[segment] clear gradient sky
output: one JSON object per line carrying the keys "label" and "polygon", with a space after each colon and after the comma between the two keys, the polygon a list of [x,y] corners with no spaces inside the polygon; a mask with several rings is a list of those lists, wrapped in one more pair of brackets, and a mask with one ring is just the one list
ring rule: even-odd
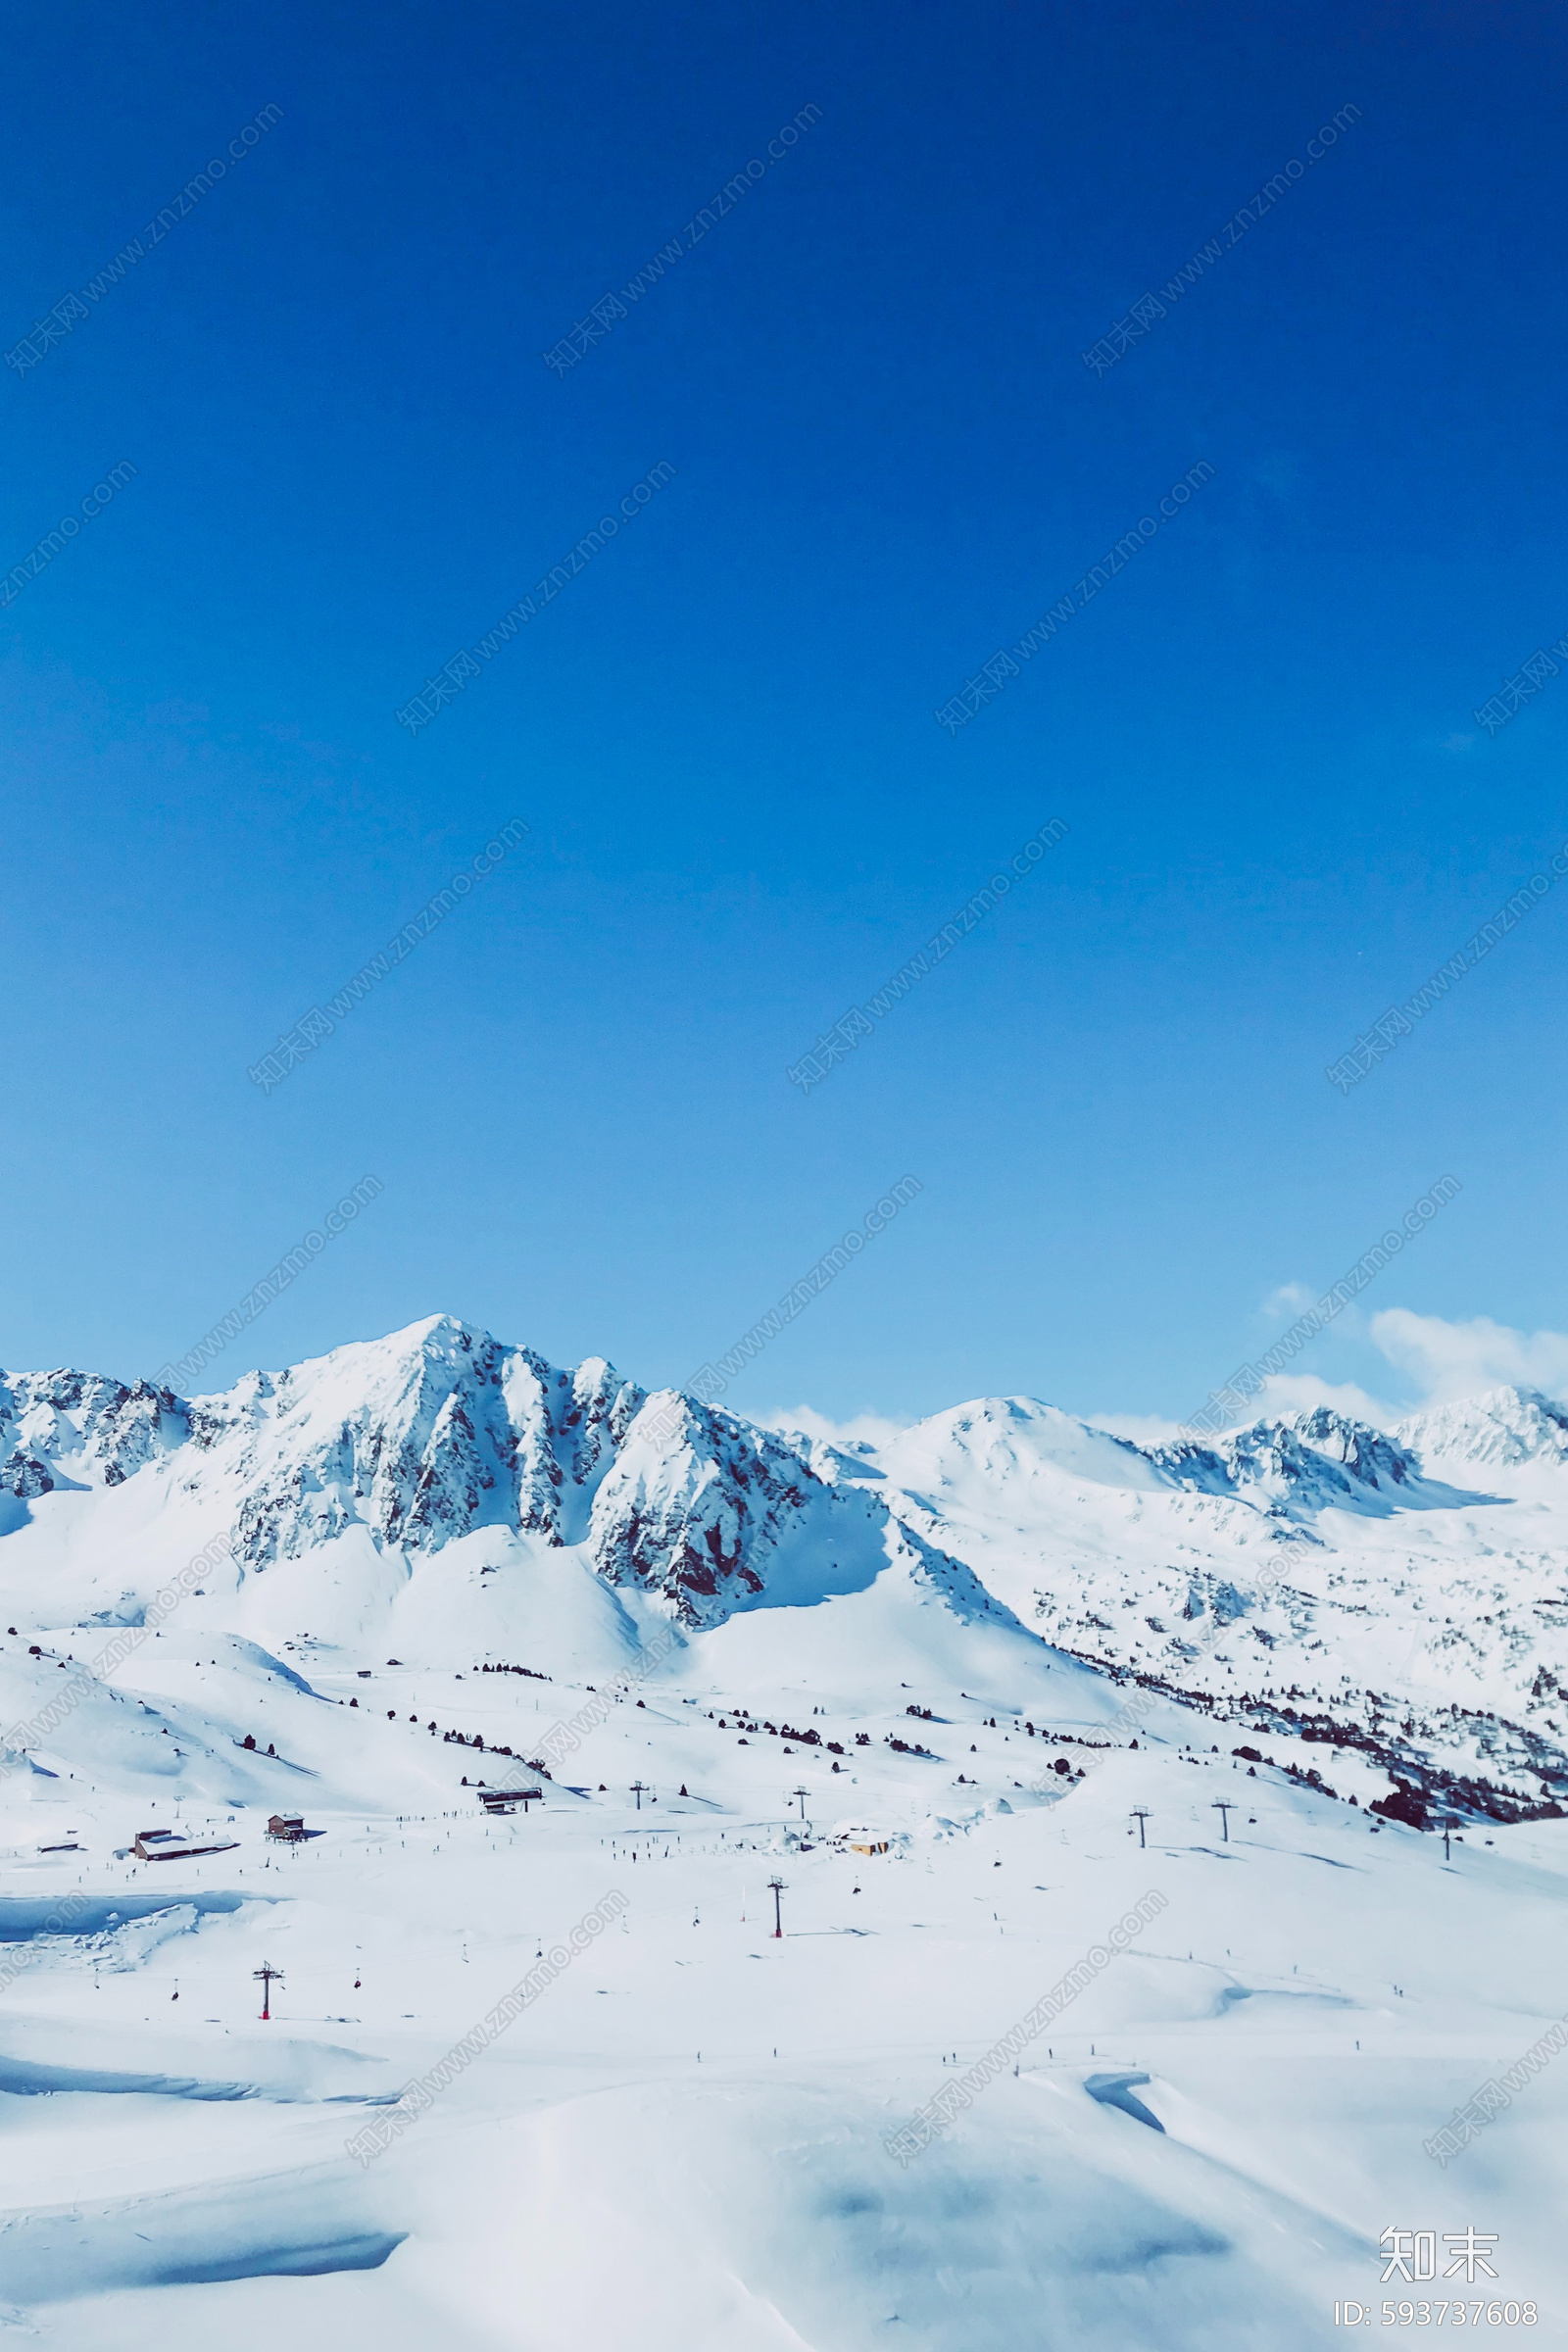
{"label": "clear gradient sky", "polygon": [[[146,1373],[186,1349],[367,1172],[385,1191],[228,1349],[203,1387],[448,1309],[567,1363],[600,1351],[647,1383],[678,1381],[731,1343],[906,1171],[923,1192],[735,1386],[729,1402],[910,1416],[977,1394],[1025,1391],[1077,1410],[1180,1415],[1281,1329],[1283,1286],[1323,1290],[1443,1174],[1464,1190],[1302,1363],[1326,1381],[1380,1383],[1367,1311],[1564,1329],[1563,882],[1348,1096],[1324,1072],[1568,840],[1568,664],[1494,737],[1471,714],[1567,627],[1561,243],[1568,20],[1545,4],[826,7],[152,6],[136,14],[68,4],[8,25],[3,350],[74,290],[87,314],[31,368],[4,367],[0,567],[24,566],[0,616],[7,1062],[1,1362]],[[1054,817],[1067,838],[808,1095],[785,1071]],[[332,995],[512,817],[528,838],[270,1095],[246,1074],[297,1016]],[[675,477],[416,735],[393,715],[662,465]],[[932,715],[1200,463],[1214,474],[957,733]],[[567,371],[542,358],[758,158],[752,183]],[[1220,254],[1105,372],[1081,356],[1213,239]],[[31,575],[28,554],[120,465],[136,472]],[[173,223],[95,300],[79,294],[169,205]],[[1294,161],[1286,190],[1242,232],[1225,226]],[[179,208],[176,193],[240,141],[221,180]],[[1307,142],[1346,108],[1360,111],[1318,161]]]}

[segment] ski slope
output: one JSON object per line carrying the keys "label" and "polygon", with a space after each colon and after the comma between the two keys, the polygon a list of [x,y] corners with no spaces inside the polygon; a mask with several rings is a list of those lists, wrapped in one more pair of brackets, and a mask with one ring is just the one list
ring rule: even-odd
{"label": "ski slope", "polygon": [[[874,1448],[827,1446],[647,1396],[600,1364],[568,1375],[440,1319],[210,1399],[174,1400],[76,1375],[6,1375],[0,1450],[11,1472],[0,1562],[0,2322],[42,2347],[330,2346],[820,2348],[1303,2348],[1336,2341],[1335,2303],[1378,2304],[1383,2230],[1495,2230],[1496,2296],[1535,2301],[1542,2344],[1562,2336],[1564,2083],[1550,2062],[1446,2166],[1427,2143],[1561,2019],[1568,1824],[1554,1813],[1555,1641],[1565,1505],[1554,1410],[1511,1391],[1393,1434],[1271,1428],[1204,1449],[1138,1448],[1029,1400],[980,1400]],[[1481,1775],[1449,1839],[1372,1813],[1404,1775],[1430,1801]],[[150,1827],[231,1850],[163,1863],[126,1850]],[[1308,1688],[1362,1737],[1305,1739]],[[479,1785],[540,1789],[526,1811],[488,1817]],[[304,1814],[304,1842],[269,1841],[271,1813]],[[255,1970],[282,1970],[264,2025]]]}

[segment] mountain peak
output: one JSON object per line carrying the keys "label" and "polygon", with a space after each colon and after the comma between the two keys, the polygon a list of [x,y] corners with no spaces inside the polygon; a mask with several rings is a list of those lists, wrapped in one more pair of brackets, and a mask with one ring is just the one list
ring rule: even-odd
{"label": "mountain peak", "polygon": [[1399,1423],[1392,1434],[1396,1442],[1421,1455],[1505,1468],[1540,1462],[1555,1465],[1568,1461],[1568,1408],[1532,1387],[1502,1386],[1478,1396],[1434,1406]]}
{"label": "mountain peak", "polygon": [[1060,1475],[1098,1485],[1137,1488],[1160,1483],[1145,1452],[1131,1442],[1100,1430],[1055,1406],[1023,1395],[976,1398],[927,1417],[878,1449],[889,1473],[900,1485],[953,1487],[1019,1472],[1033,1478]]}
{"label": "mountain peak", "polygon": [[[792,1604],[868,1584],[900,1551],[892,1510],[869,1495],[832,1491],[785,1439],[672,1390],[650,1396],[600,1355],[567,1370],[453,1316],[438,1313],[372,1341],[354,1342],[272,1374],[251,1370],[224,1391],[185,1400],[78,1373],[14,1376],[0,1386],[0,1533],[62,1517],[61,1505],[132,1482],[137,1525],[170,1507],[223,1534],[241,1576],[261,1577],[288,1562],[319,1563],[327,1582],[341,1577],[343,1561],[380,1555],[402,1577],[463,1539],[482,1534],[517,1559],[574,1547],[601,1579],[661,1600],[687,1626],[710,1626],[787,1592]],[[111,1530],[118,1498],[98,1494]]]}

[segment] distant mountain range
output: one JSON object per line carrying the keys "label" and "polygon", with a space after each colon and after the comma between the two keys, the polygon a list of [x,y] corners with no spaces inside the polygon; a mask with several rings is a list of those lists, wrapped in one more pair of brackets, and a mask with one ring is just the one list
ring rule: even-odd
{"label": "distant mountain range", "polygon": [[1019,1626],[1115,1681],[1145,1685],[1214,1718],[1364,1749],[1416,1789],[1501,1814],[1554,1807],[1568,1788],[1568,1410],[1535,1392],[1507,1388],[1412,1417],[1387,1434],[1325,1409],[1255,1424],[1206,1444],[1136,1445],[1029,1398],[981,1399],[930,1417],[883,1445],[838,1444],[763,1427],[666,1390],[650,1395],[599,1357],[568,1371],[447,1316],[197,1398],[77,1371],[0,1374],[0,1595],[38,1623],[139,1623],[158,1581],[219,1536],[230,1544],[229,1588],[300,1631],[331,1610],[387,1606],[416,1579],[438,1613],[459,1611],[458,1583],[441,1588],[440,1554],[463,1560],[464,1609],[494,1576],[508,1627],[525,1626],[540,1561],[566,1551],[605,1586],[652,1606],[692,1639],[749,1612],[819,1606],[896,1574],[951,1626]]}

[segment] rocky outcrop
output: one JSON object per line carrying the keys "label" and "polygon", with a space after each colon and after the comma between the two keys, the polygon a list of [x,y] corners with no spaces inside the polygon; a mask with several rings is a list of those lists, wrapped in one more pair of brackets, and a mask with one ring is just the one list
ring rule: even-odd
{"label": "rocky outcrop", "polygon": [[168,1453],[167,1472],[186,1494],[220,1500],[241,1569],[262,1574],[360,1526],[382,1547],[428,1554],[483,1527],[503,1527],[561,1545],[583,1544],[606,1580],[664,1597],[686,1625],[713,1624],[762,1594],[770,1563],[830,1495],[784,1440],[666,1391],[652,1411],[645,1391],[599,1357],[568,1371],[449,1317],[436,1317],[381,1342],[354,1345],[276,1374],[249,1372],[228,1392],[183,1403],[141,1383],[130,1389],[75,1373],[22,1377],[5,1385],[10,1414],[0,1433],[29,1438],[5,1466],[12,1492],[35,1496],[61,1482],[113,1484]]}
{"label": "rocky outcrop", "polygon": [[128,1386],[108,1378],[68,1370],[0,1376],[0,1446],[48,1469],[48,1485],[33,1492],[49,1492],[55,1485],[118,1486],[184,1437],[183,1421],[172,1399],[143,1379]]}
{"label": "rocky outcrop", "polygon": [[1531,1388],[1503,1387],[1477,1396],[1436,1407],[1396,1425],[1392,1436],[1423,1461],[1438,1460],[1447,1468],[1460,1463],[1507,1469],[1539,1463],[1555,1467],[1568,1463],[1568,1408]]}
{"label": "rocky outcrop", "polygon": [[42,1463],[19,1450],[0,1466],[0,1490],[22,1499],[31,1499],[53,1491],[55,1482]]}
{"label": "rocky outcrop", "polygon": [[[598,1568],[610,1581],[659,1592],[672,1600],[683,1623],[713,1624],[764,1589],[767,1560],[815,1500],[828,1494],[800,1456],[778,1438],[711,1407],[664,1394],[650,1400],[630,1425],[594,1496],[588,1539]],[[679,1405],[674,1431],[669,1433],[669,1405]]]}
{"label": "rocky outcrop", "polygon": [[1280,1420],[1258,1422],[1206,1444],[1179,1442],[1141,1448],[1147,1459],[1173,1484],[1200,1493],[1233,1494],[1270,1512],[1295,1518],[1309,1517],[1328,1507],[1384,1513],[1394,1500],[1413,1501],[1421,1465],[1406,1448],[1373,1428],[1321,1407],[1309,1413]]}

